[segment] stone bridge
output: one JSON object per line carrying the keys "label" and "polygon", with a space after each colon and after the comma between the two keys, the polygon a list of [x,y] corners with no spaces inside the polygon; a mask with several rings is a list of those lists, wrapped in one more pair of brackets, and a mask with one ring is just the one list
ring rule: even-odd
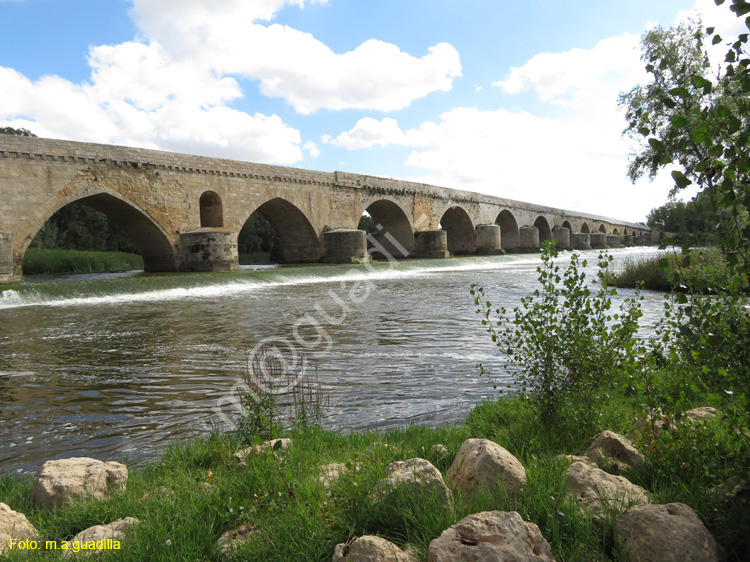
{"label": "stone bridge", "polygon": [[[547,239],[563,247],[585,248],[651,242],[652,236],[647,226],[501,198],[417,183],[341,172],[330,173],[124,147],[46,139],[0,135],[0,282],[18,278],[26,250],[41,227],[57,210],[77,200],[104,213],[125,228],[143,255],[146,271],[217,271],[238,269],[237,237],[245,222],[256,210],[262,213],[278,231],[277,263],[326,262],[362,262],[371,258],[446,257],[450,254],[495,254],[504,251],[534,251]],[[379,226],[380,232],[369,236],[356,229],[363,213],[368,212]]]}

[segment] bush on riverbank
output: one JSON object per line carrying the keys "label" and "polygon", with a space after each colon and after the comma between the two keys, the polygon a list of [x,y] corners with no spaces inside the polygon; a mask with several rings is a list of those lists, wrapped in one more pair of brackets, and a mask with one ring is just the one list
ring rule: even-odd
{"label": "bush on riverbank", "polygon": [[115,272],[144,269],[143,260],[140,255],[118,252],[104,252],[36,249],[30,248],[25,254],[23,264],[23,275],[44,274]]}

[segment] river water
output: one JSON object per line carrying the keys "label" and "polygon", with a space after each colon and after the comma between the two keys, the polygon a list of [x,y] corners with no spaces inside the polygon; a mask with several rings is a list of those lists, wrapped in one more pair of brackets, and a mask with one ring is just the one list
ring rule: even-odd
{"label": "river water", "polygon": [[[139,463],[156,455],[173,439],[205,433],[234,419],[237,383],[253,350],[263,340],[299,372],[316,373],[329,402],[325,410],[325,426],[340,431],[378,429],[406,423],[435,424],[460,420],[476,404],[497,394],[486,377],[475,366],[482,362],[498,380],[512,381],[503,360],[482,327],[469,292],[470,283],[482,283],[494,304],[512,307],[535,288],[539,258],[538,254],[406,261],[366,266],[311,265],[245,269],[234,274],[145,274],[136,272],[34,279],[0,289],[0,474],[33,472],[45,459],[82,456]],[[645,292],[643,331],[646,335],[663,311],[663,295]],[[655,254],[653,248],[612,250],[617,264]],[[594,262],[598,252],[581,252]],[[622,290],[617,298],[630,296],[632,291]]]}

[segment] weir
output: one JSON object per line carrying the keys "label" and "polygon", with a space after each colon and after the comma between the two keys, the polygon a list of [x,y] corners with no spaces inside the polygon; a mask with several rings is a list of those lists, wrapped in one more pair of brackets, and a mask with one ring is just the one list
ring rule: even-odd
{"label": "weir", "polygon": [[[593,248],[620,244],[624,239],[640,244],[655,243],[659,238],[646,226],[610,218],[431,185],[343,172],[330,173],[109,145],[5,135],[0,135],[0,282],[20,278],[25,251],[41,227],[59,209],[78,200],[109,216],[126,230],[144,257],[145,271],[232,271],[238,268],[237,237],[246,220],[256,211],[262,212],[279,234],[276,263],[348,263],[368,260],[367,246],[376,247],[396,258],[499,253],[503,251],[536,251],[545,240],[553,240],[560,248],[583,243],[577,234],[601,233],[590,240]],[[365,210],[379,225],[380,230],[369,242],[361,235],[354,233]],[[558,229],[567,229],[568,237]]]}

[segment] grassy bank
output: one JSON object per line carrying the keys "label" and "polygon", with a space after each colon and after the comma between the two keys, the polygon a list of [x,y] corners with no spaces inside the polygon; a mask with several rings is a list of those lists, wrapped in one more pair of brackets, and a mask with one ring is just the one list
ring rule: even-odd
{"label": "grassy bank", "polygon": [[662,255],[643,259],[635,259],[626,261],[621,269],[616,272],[609,273],[606,278],[609,285],[622,288],[633,288],[642,282],[645,289],[663,291],[682,290],[686,284],[692,287],[724,287],[730,282],[730,275],[725,262],[719,250],[715,248],[701,250],[694,250],[690,252],[690,257],[687,261],[684,256],[674,252],[666,252]]}
{"label": "grassy bank", "polygon": [[44,274],[116,272],[143,269],[143,260],[140,255],[117,252],[105,252],[58,250],[28,249],[24,257],[23,270],[23,275]]}
{"label": "grassy bank", "polygon": [[[243,445],[231,433],[171,446],[160,459],[139,470],[132,469],[126,491],[105,501],[76,501],[50,513],[33,509],[27,502],[32,482],[8,477],[0,478],[0,501],[26,514],[45,540],[67,540],[85,528],[132,515],[140,520],[119,550],[103,554],[102,560],[224,560],[215,547],[219,535],[244,523],[252,523],[259,533],[233,557],[237,560],[330,562],[335,545],[365,534],[376,534],[401,545],[412,544],[424,561],[430,541],[468,514],[489,510],[518,511],[524,519],[537,523],[559,561],[622,560],[621,555],[613,544],[611,524],[598,531],[565,494],[565,464],[555,457],[561,453],[581,453],[590,435],[577,424],[542,425],[525,400],[505,399],[478,406],[463,424],[439,428],[411,427],[386,432],[343,435],[318,429],[297,430],[288,434],[294,441],[286,452],[251,455],[247,468],[240,468],[232,454]],[[524,464],[528,477],[527,489],[519,499],[500,502],[481,497],[469,501],[457,494],[454,510],[444,510],[422,498],[402,497],[394,505],[382,506],[372,501],[369,492],[382,477],[389,462],[421,456],[431,462],[445,475],[462,442],[468,437],[489,438],[504,446]],[[705,481],[676,474],[667,476],[648,465],[626,476],[653,492],[656,503],[682,501],[692,506],[733,559],[739,560],[750,544],[744,530],[749,516],[718,509],[710,502]],[[635,412],[631,399],[624,395],[603,402],[597,425],[625,432]],[[353,469],[326,491],[318,480],[321,466],[332,462],[346,463]],[[430,449],[440,442],[451,452],[443,455]],[[61,552],[46,552],[45,560],[63,560]],[[29,559],[17,552],[10,559]]]}

